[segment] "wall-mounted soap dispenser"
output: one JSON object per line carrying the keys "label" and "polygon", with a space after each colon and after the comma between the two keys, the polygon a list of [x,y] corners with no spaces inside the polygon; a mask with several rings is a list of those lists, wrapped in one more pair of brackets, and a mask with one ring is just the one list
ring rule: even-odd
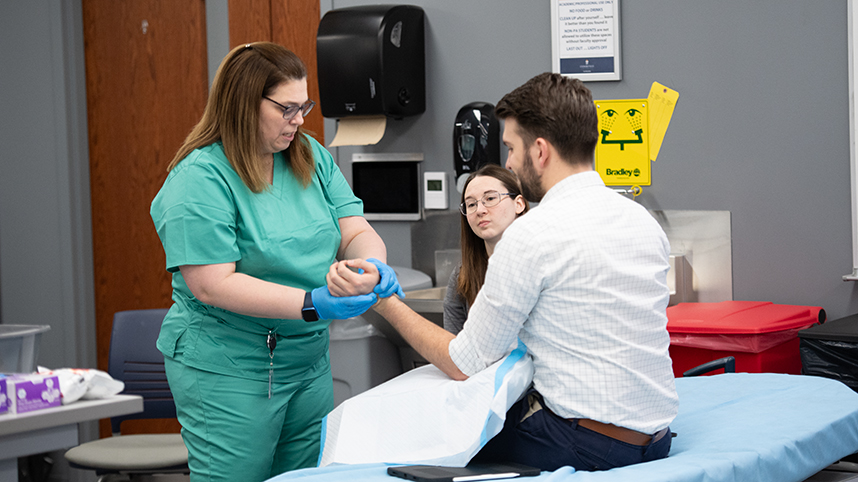
{"label": "wall-mounted soap dispenser", "polygon": [[461,193],[468,175],[475,171],[484,164],[491,163],[500,164],[500,138],[498,121],[494,114],[494,105],[483,102],[473,102],[462,107],[456,116],[453,134],[453,151],[457,190]]}

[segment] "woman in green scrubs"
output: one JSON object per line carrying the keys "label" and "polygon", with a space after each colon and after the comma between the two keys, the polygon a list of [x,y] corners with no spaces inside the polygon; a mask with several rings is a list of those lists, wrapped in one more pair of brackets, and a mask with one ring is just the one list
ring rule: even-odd
{"label": "woman in green scrubs", "polygon": [[[317,465],[322,419],[334,406],[328,350],[330,320],[359,315],[381,297],[402,293],[392,269],[385,265],[386,249],[383,242],[362,216],[362,202],[355,197],[330,154],[300,128],[314,103],[307,98],[306,67],[294,53],[274,43],[260,42],[237,47],[224,58],[213,83],[205,112],[170,164],[168,178],[151,204],[151,215],[165,251],[167,270],[172,273],[173,304],[163,323],[157,346],[164,354],[169,382],[175,399],[193,481],[261,481],[289,470]],[[352,272],[337,259],[366,259],[372,263],[365,271]]]}

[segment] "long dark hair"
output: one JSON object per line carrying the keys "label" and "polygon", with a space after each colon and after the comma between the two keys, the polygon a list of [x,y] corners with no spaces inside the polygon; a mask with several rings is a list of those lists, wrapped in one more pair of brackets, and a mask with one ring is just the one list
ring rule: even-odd
{"label": "long dark hair", "polygon": [[[485,241],[474,233],[467,220],[467,216],[462,215],[461,220],[461,240],[462,262],[457,284],[457,291],[467,302],[471,307],[484,282],[489,258],[485,245]],[[486,164],[469,176],[464,185],[462,192],[461,202],[464,202],[465,193],[470,182],[475,178],[484,176],[496,178],[502,183],[507,192],[514,194],[513,199],[521,195],[521,188],[518,178],[513,172],[495,164]],[[529,209],[529,202],[524,198],[524,210],[518,216],[525,214]]]}

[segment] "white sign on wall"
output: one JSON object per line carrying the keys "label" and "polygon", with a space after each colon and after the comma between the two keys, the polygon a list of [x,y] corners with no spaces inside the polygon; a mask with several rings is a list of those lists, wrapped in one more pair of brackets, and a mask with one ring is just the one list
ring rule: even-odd
{"label": "white sign on wall", "polygon": [[619,13],[619,0],[551,0],[552,58],[553,72],[589,81],[621,80]]}

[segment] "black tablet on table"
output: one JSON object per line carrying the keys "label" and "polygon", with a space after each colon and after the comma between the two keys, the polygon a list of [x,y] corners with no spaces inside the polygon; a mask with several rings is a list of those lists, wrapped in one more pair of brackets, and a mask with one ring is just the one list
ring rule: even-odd
{"label": "black tablet on table", "polygon": [[475,463],[464,467],[452,467],[421,465],[416,465],[389,467],[387,471],[389,475],[418,482],[462,482],[506,479],[540,475],[540,469],[513,463],[489,463],[479,464]]}

